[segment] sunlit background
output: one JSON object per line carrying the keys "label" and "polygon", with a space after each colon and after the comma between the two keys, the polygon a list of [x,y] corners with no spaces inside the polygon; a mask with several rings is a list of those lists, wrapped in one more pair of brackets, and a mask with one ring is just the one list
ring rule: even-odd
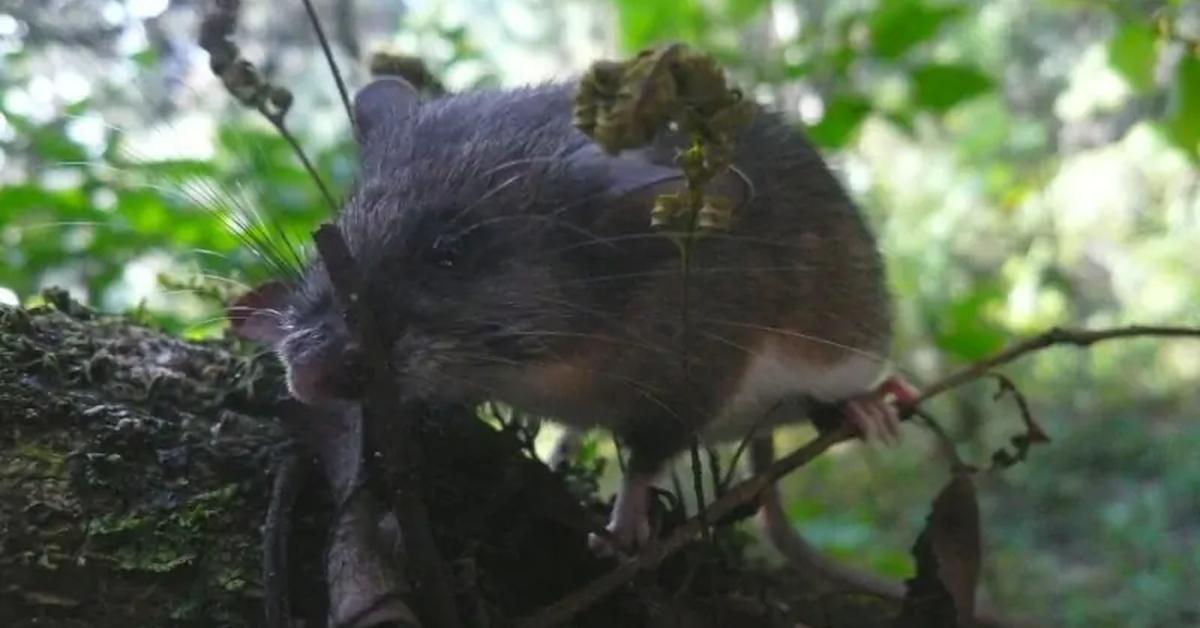
{"label": "sunlit background", "polygon": [[[1200,3],[1179,1],[955,0],[510,0],[348,1],[318,3],[352,86],[364,82],[363,59],[380,46],[421,56],[451,90],[570,77],[593,59],[625,54],[662,40],[684,40],[718,56],[748,93],[807,126],[879,233],[901,317],[895,355],[914,381],[927,381],[1020,337],[1055,325],[1200,324]],[[0,303],[34,302],[41,287],[58,284],[98,309],[127,312],[190,337],[221,333],[220,300],[265,276],[265,269],[220,216],[231,206],[257,208],[301,238],[330,211],[281,138],[253,113],[238,109],[211,74],[195,40],[198,0],[7,0],[0,13]],[[1062,626],[1200,626],[1200,344],[1129,340],[1092,350],[1056,349],[1008,369],[1055,442],[1034,452],[1032,461],[981,483],[987,545],[983,595],[997,607]],[[913,572],[908,550],[946,471],[927,436],[910,427],[905,447],[896,450],[845,446],[785,482],[791,516],[806,537],[844,561],[898,579]],[[297,97],[288,121],[335,190],[345,191],[355,176],[347,123],[298,1],[246,0],[238,41],[245,55]],[[933,408],[969,457],[981,463],[1020,428],[1013,407],[992,401],[990,384],[964,389]],[[779,441],[793,441],[807,432],[799,428]]]}

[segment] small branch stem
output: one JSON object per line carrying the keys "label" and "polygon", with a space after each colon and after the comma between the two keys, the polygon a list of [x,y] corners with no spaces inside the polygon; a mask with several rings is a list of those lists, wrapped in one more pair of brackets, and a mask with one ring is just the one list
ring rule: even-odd
{"label": "small branch stem", "polygon": [[355,127],[355,121],[347,87],[332,53],[332,49],[324,32],[320,19],[316,12],[311,0],[302,0],[303,4],[335,82],[340,98],[351,126]]}
{"label": "small branch stem", "polygon": [[390,343],[365,300],[366,294],[358,267],[337,226],[324,224],[315,232],[314,241],[328,273],[336,296],[344,310],[347,327],[363,351],[371,376],[362,399],[363,425],[363,453],[368,470],[367,481],[380,494],[385,496],[400,524],[405,552],[413,567],[415,596],[428,625],[440,628],[457,628],[461,626],[448,573],[434,540],[426,508],[420,494],[421,451],[417,439],[417,413],[424,408],[400,402],[388,354]]}
{"label": "small branch stem", "polygon": [[1200,328],[1176,326],[1135,326],[1093,330],[1072,330],[1057,327],[1005,349],[990,357],[976,362],[923,388],[914,405],[927,401],[947,391],[979,378],[995,368],[1013,361],[1027,354],[1053,345],[1072,344],[1081,347],[1087,347],[1098,342],[1112,339],[1144,336],[1153,337],[1200,337]]}
{"label": "small branch stem", "polygon": [[275,115],[260,107],[259,110],[272,124],[289,145],[317,187],[332,211],[336,214],[338,207],[332,195],[317,170],[296,138],[287,127],[283,116]]}
{"label": "small branch stem", "polygon": [[293,625],[290,600],[290,565],[288,547],[291,534],[291,523],[292,511],[299,492],[300,460],[296,453],[288,451],[276,466],[271,495],[263,532],[264,538],[263,571],[266,625],[271,628],[289,628]]}

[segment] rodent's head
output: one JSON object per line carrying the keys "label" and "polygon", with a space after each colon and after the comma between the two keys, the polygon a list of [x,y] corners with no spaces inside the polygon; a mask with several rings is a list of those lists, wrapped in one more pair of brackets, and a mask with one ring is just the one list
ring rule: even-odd
{"label": "rodent's head", "polygon": [[[670,242],[649,232],[649,201],[665,187],[680,186],[677,170],[655,164],[641,152],[609,158],[570,125],[572,86],[550,86],[500,92],[480,92],[424,101],[402,80],[380,79],[360,91],[354,103],[362,160],[359,184],[336,220],[364,275],[367,302],[392,338],[391,360],[406,393],[426,397],[504,397],[499,387],[529,366],[573,357],[604,316],[620,310],[619,301],[633,280],[606,280],[631,274],[675,253]],[[272,342],[288,368],[292,394],[304,401],[347,395],[344,378],[350,341],[322,264],[317,259],[306,271],[301,285],[269,294],[260,291],[241,304],[262,315],[243,316],[237,328],[241,335]]]}

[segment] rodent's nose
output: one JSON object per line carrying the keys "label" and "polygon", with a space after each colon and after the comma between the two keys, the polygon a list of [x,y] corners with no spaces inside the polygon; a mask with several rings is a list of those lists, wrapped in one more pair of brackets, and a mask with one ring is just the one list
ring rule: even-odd
{"label": "rodent's nose", "polygon": [[280,352],[288,368],[288,384],[293,396],[302,401],[310,403],[331,399],[351,400],[361,398],[365,390],[366,374],[362,348],[335,329],[326,326],[313,329],[306,329],[289,335],[281,345]]}

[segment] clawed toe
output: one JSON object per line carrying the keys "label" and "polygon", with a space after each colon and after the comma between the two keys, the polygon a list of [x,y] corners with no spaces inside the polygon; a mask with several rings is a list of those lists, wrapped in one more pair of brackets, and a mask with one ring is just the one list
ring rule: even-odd
{"label": "clawed toe", "polygon": [[882,441],[888,444],[897,444],[900,439],[900,418],[897,406],[903,407],[911,404],[919,397],[919,391],[897,375],[886,380],[873,391],[846,401],[843,406],[844,413],[847,419],[856,429],[864,440],[869,442]]}

